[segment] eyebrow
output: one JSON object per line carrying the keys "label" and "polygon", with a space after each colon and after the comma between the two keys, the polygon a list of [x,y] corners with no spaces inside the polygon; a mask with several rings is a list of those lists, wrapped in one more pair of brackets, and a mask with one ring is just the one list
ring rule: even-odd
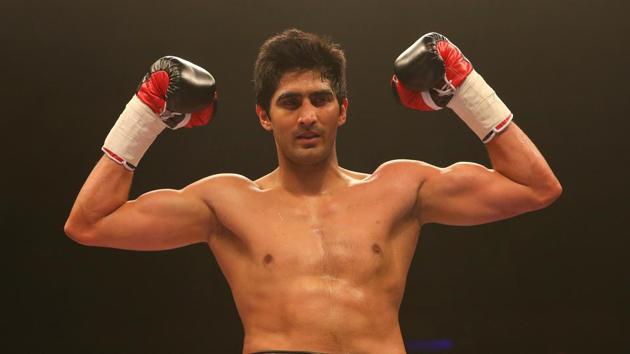
{"label": "eyebrow", "polygon": [[[279,101],[286,98],[299,97],[303,96],[302,93],[294,92],[289,91],[289,92],[282,93],[275,101]],[[308,93],[308,96],[317,95],[329,95],[327,94],[333,95],[333,94],[332,90],[328,89],[321,89],[323,90],[319,90]]]}

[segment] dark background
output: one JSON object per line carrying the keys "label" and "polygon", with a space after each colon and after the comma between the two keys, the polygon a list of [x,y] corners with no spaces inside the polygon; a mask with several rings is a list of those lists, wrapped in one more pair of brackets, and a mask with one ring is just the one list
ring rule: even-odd
{"label": "dark background", "polygon": [[1,16],[3,133],[3,204],[2,208],[3,268],[6,272],[3,353],[241,353],[242,330],[230,292],[209,250],[201,244],[171,251],[146,253],[83,247],[65,237],[62,228],[77,192],[100,155],[102,141],[150,64],[161,55],[179,55],[207,68],[217,79],[220,96],[219,113],[209,127],[164,133],[147,153],[135,175],[132,197],[156,188],[180,188],[211,173],[232,172],[255,178],[275,168],[275,151],[270,136],[260,128],[255,115],[251,73],[258,46],[269,36],[291,26],[331,36],[344,47],[348,60],[349,120],[338,136],[339,162],[348,169],[370,172],[383,162],[395,158],[419,159],[441,166],[464,160],[488,163],[482,143],[449,111],[421,114],[402,109],[392,100],[388,83],[394,58],[424,32],[439,31],[455,42],[516,115],[515,120],[541,149],[565,188],[562,197],[548,209],[489,225],[467,228],[425,226],[410,272],[400,318],[405,340],[451,339],[454,353],[621,353],[628,340],[628,318],[623,311],[628,298],[628,233],[623,225],[628,217],[628,62],[628,6],[621,1],[202,1],[61,1],[4,2]]}

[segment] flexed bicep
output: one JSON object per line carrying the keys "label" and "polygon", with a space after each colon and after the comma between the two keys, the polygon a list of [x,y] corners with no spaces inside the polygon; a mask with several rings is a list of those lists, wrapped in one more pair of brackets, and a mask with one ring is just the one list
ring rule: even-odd
{"label": "flexed bicep", "polygon": [[427,176],[418,193],[418,204],[417,215],[421,223],[437,223],[451,225],[475,225],[487,223],[511,217],[532,210],[534,195],[529,187],[515,182],[509,179],[496,171],[475,163],[461,162],[445,168],[434,168]]}
{"label": "flexed bicep", "polygon": [[211,208],[193,191],[187,189],[181,190],[171,190],[165,189],[147,193],[135,200],[129,201],[124,204],[118,209],[100,220],[95,224],[92,239],[87,240],[97,246],[136,250],[159,250],[176,248],[196,243],[206,242],[216,227],[217,221]]}

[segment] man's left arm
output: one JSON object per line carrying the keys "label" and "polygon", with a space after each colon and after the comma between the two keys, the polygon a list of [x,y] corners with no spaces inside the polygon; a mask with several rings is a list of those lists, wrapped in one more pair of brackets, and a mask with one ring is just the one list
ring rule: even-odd
{"label": "man's left arm", "polygon": [[493,169],[489,169],[481,165],[472,163],[458,163],[442,169],[429,166],[422,168],[423,182],[418,191],[417,215],[421,223],[436,223],[452,225],[475,225],[499,220],[546,207],[559,197],[562,187],[542,155],[523,131],[514,122],[485,145],[491,161]]}
{"label": "man's left arm", "polygon": [[464,121],[486,146],[493,169],[472,163],[458,163],[443,169],[419,163],[414,170],[419,179],[416,213],[421,223],[440,223],[454,225],[475,225],[503,219],[547,206],[561,194],[560,184],[540,152],[520,128],[512,122],[512,113],[457,47],[441,34],[432,32],[421,37],[398,57],[394,64],[395,74],[391,80],[392,91],[400,103],[407,108],[423,111],[433,111],[447,107],[454,111],[458,117]]}

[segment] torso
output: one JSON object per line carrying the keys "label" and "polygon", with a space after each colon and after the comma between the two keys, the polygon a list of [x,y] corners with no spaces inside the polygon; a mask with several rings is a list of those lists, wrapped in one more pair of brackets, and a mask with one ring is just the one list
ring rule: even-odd
{"label": "torso", "polygon": [[213,197],[213,209],[221,225],[220,231],[209,240],[209,244],[231,288],[245,330],[244,353],[268,350],[297,350],[330,353],[405,353],[398,321],[398,310],[403,294],[407,272],[416,246],[420,226],[413,213],[417,195],[418,182],[384,165],[372,175],[347,174],[349,185],[325,195],[303,197],[292,195],[278,188],[269,187],[264,178],[255,182],[236,176],[227,177],[231,186]]}

